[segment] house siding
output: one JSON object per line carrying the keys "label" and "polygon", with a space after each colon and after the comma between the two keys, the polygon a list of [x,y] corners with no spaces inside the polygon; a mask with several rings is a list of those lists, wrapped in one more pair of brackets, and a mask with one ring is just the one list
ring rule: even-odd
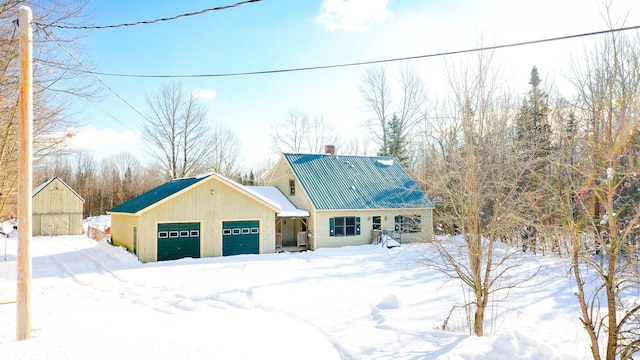
{"label": "house siding", "polygon": [[111,240],[113,245],[124,247],[131,252],[134,252],[134,228],[139,228],[140,216],[128,214],[113,213],[111,216]]}
{"label": "house siding", "polygon": [[[275,170],[271,172],[265,180],[265,185],[277,187],[289,200],[293,204],[299,209],[310,211],[313,207],[305,190],[302,186],[299,180],[295,175],[285,158],[282,155],[276,166]],[[289,180],[295,180],[295,186],[296,188],[295,195],[290,195]]]}
{"label": "house siding", "polygon": [[[421,232],[400,234],[396,232],[395,235],[400,237],[401,243],[416,242],[426,242],[431,241],[433,237],[432,224],[432,211],[428,209],[386,209],[384,210],[350,210],[328,211],[315,211],[313,217],[315,222],[316,230],[314,234],[314,248],[349,246],[371,244],[373,239],[372,233],[374,216],[381,216],[383,230],[394,230],[395,226],[395,216],[421,215]],[[360,235],[352,236],[331,236],[330,231],[330,219],[337,217],[360,217]]]}
{"label": "house siding", "polygon": [[[315,219],[312,213],[314,209],[309,197],[299,180],[295,175],[285,158],[281,156],[276,166],[265,178],[265,186],[273,186],[279,189],[296,208],[309,211],[311,221],[308,221],[307,226],[307,231],[312,235],[309,239],[309,249],[313,250],[316,248],[314,234],[316,228],[315,223]],[[295,195],[290,195],[289,182],[291,179],[295,180],[295,187],[296,185]],[[300,229],[288,229],[294,234]]]}

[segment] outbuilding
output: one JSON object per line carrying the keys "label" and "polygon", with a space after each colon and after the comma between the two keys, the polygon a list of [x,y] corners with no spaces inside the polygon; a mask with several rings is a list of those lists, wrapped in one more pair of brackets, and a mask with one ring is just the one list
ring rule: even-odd
{"label": "outbuilding", "polygon": [[107,211],[111,216],[111,238],[114,245],[123,246],[138,256],[142,262],[148,262],[179,259],[186,257],[192,258],[248,254],[275,253],[275,224],[276,214],[281,210],[278,204],[250,189],[218,174],[207,174],[198,176],[172,180],[137,197],[115,207]]}
{"label": "outbuilding", "polygon": [[36,236],[45,235],[78,235],[83,233],[82,220],[83,222],[83,207],[85,200],[75,191],[63,181],[57,177],[53,177],[42,184],[33,190],[32,199],[32,235]]}

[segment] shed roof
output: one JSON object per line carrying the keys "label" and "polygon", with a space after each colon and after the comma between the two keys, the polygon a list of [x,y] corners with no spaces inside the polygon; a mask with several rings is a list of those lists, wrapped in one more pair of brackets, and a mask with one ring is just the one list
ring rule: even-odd
{"label": "shed roof", "polygon": [[310,215],[308,211],[296,208],[288,199],[277,187],[271,186],[246,186],[251,190],[274,202],[279,206],[281,210],[278,214],[278,217],[307,217]]}
{"label": "shed roof", "polygon": [[302,154],[284,153],[284,157],[291,167],[298,180],[317,210],[348,209],[390,209],[413,208],[434,208],[431,201],[398,161],[390,157],[350,156],[323,154]]}
{"label": "shed roof", "polygon": [[68,189],[75,195],[84,203],[85,201],[80,195],[61,179],[57,177],[53,177],[40,185],[32,191],[32,198],[34,197],[45,188],[49,185],[55,180],[59,181]]}
{"label": "shed roof", "polygon": [[211,174],[206,175],[176,179],[170,181],[142,194],[111,209],[107,212],[116,213],[136,213],[160,201],[209,177]]}

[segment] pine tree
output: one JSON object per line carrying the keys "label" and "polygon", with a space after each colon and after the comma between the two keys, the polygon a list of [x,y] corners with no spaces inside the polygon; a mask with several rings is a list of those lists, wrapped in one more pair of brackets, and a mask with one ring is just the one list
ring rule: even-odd
{"label": "pine tree", "polygon": [[378,156],[388,156],[396,158],[399,162],[405,166],[408,159],[407,151],[408,143],[406,139],[406,135],[403,135],[401,120],[394,114],[392,118],[388,123],[387,128],[387,148],[382,147],[378,153]]}
{"label": "pine tree", "polygon": [[531,75],[529,83],[531,87],[528,98],[524,99],[516,118],[516,134],[517,140],[523,144],[527,155],[533,159],[538,159],[548,156],[550,151],[550,140],[551,130],[548,119],[549,109],[547,102],[547,95],[540,88],[541,81],[539,76],[538,69],[534,66],[531,71]]}
{"label": "pine tree", "polygon": [[[551,146],[551,130],[548,119],[549,109],[547,102],[547,96],[540,88],[541,81],[539,76],[538,69],[534,66],[531,71],[529,80],[530,90],[523,102],[516,116],[516,143],[520,151],[519,155],[520,161],[525,170],[518,184],[518,189],[521,194],[528,194],[533,200],[529,223],[535,229],[542,225],[548,224],[550,220],[549,215],[545,210],[549,199],[548,189],[543,185],[549,181],[550,172],[549,161]],[[539,234],[545,234],[540,231],[535,231]],[[529,239],[535,243],[537,239]]]}

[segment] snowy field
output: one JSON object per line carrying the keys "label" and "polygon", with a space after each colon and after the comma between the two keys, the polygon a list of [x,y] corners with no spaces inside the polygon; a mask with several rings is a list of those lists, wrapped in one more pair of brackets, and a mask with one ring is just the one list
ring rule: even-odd
{"label": "snowy field", "polygon": [[[589,359],[588,344],[578,321],[578,312],[566,261],[552,256],[521,255],[520,275],[525,276],[541,266],[542,272],[528,287],[511,291],[508,298],[491,306],[485,332],[490,335],[479,338],[468,334],[463,310],[456,308],[449,319],[447,332],[440,329],[451,309],[465,302],[459,281],[447,281],[443,275],[420,264],[417,259],[432,252],[428,245],[407,245],[391,249],[371,245],[303,252],[182,260],[143,264],[124,249],[78,236],[33,237],[32,321],[33,339],[16,342],[16,303],[0,305],[0,359],[370,359]],[[6,241],[7,261],[16,260],[16,233]],[[14,291],[15,281],[4,281],[4,289],[8,283]]]}

